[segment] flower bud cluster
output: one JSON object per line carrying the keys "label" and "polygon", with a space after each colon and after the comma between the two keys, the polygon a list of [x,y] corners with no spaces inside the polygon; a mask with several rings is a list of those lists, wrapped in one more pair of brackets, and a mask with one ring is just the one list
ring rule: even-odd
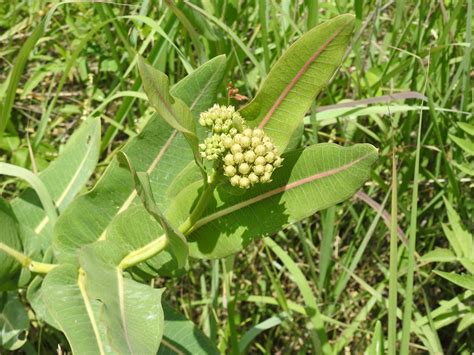
{"label": "flower bud cluster", "polygon": [[281,165],[283,160],[279,155],[277,149],[273,144],[268,136],[260,129],[255,129],[246,128],[242,132],[237,134],[230,140],[223,142],[227,152],[223,159],[224,163],[224,175],[229,176],[231,185],[246,189],[257,183],[265,183],[270,182],[273,171]]}
{"label": "flower bud cluster", "polygon": [[200,152],[201,157],[205,158],[209,160],[215,160],[219,158],[223,154],[225,150],[224,145],[223,147],[221,136],[215,134],[205,139],[203,144],[199,144]]}
{"label": "flower bud cluster", "polygon": [[242,118],[240,114],[236,112],[234,106],[221,106],[216,104],[208,110],[200,114],[199,123],[203,126],[207,128],[214,134],[228,134],[233,136],[244,129],[244,123]]}
{"label": "flower bud cluster", "polygon": [[279,155],[277,149],[273,144],[270,138],[260,129],[248,129],[244,120],[233,106],[220,106],[216,104],[207,111],[200,114],[199,123],[210,130],[212,135],[205,139],[204,143],[199,145],[202,157],[212,161],[222,157],[224,174],[229,178],[231,185],[246,189],[255,184],[270,182],[273,171],[281,165],[283,160]]}

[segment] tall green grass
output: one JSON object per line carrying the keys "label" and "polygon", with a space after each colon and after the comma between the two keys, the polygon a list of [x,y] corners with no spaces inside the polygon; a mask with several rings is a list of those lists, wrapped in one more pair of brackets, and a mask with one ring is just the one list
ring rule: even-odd
{"label": "tall green grass", "polygon": [[[53,8],[47,0],[3,2],[0,8],[0,161],[32,170],[35,165],[40,171],[49,163],[81,119],[89,115],[99,116],[104,123],[101,168],[128,137],[137,134],[151,114],[143,103],[135,55],[140,52],[175,82],[207,60],[219,54],[228,54],[227,77],[221,88],[220,103],[226,103],[226,84],[231,81],[241,94],[252,98],[273,64],[295,39],[317,24],[340,13],[355,13],[357,24],[351,48],[339,72],[311,108],[305,123],[302,145],[329,141],[344,145],[366,141],[379,147],[381,157],[372,172],[372,179],[354,199],[320,213],[273,236],[269,236],[229,260],[195,263],[180,280],[157,279],[155,284],[168,287],[168,301],[180,308],[226,353],[342,353],[468,353],[474,351],[474,327],[465,325],[473,315],[473,294],[433,274],[432,269],[463,272],[458,264],[422,263],[419,257],[439,247],[448,247],[440,223],[447,221],[443,197],[451,202],[468,230],[473,230],[472,158],[451,137],[469,138],[461,123],[472,123],[472,3],[468,1],[290,1],[258,0],[128,1],[121,3],[72,1]],[[67,342],[51,328],[36,324],[26,346],[31,353],[52,353],[58,346],[67,351]],[[0,190],[6,199],[15,196],[24,188],[18,180],[1,176]],[[414,91],[417,95],[386,97],[351,107],[332,106],[348,100],[360,100]]]}

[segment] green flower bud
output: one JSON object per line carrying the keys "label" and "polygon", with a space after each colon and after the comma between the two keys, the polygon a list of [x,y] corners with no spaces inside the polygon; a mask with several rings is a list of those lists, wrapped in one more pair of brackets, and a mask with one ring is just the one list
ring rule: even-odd
{"label": "green flower bud", "polygon": [[242,133],[247,137],[250,138],[252,137],[252,131],[253,133],[252,129],[248,128],[244,129]]}
{"label": "green flower bud", "polygon": [[243,162],[244,160],[244,155],[240,152],[233,154],[234,162],[237,164],[239,164]]}
{"label": "green flower bud", "polygon": [[260,182],[265,183],[270,182],[271,180],[271,173],[267,172],[266,171],[264,175],[260,177]]}
{"label": "green flower bud", "polygon": [[250,146],[251,142],[249,137],[245,136],[243,136],[242,138],[241,136],[240,143],[243,148],[248,148]]}
{"label": "green flower bud", "polygon": [[254,148],[254,151],[257,156],[261,156],[265,155],[266,151],[266,150],[265,146],[261,145],[259,145]]}
{"label": "green flower bud", "polygon": [[242,152],[242,147],[238,144],[233,144],[230,149],[233,154],[234,152],[234,154]]}
{"label": "green flower bud", "polygon": [[270,164],[266,164],[264,168],[265,170],[265,172],[271,173],[273,170],[273,166]]}
{"label": "green flower bud", "polygon": [[233,144],[234,141],[233,140],[231,137],[225,135],[222,137],[222,141],[223,145],[226,149],[230,149]]}
{"label": "green flower bud", "polygon": [[272,152],[270,152],[266,154],[265,158],[266,162],[270,163],[274,162],[275,158],[275,154]]}
{"label": "green flower bud", "polygon": [[259,145],[261,144],[261,139],[258,137],[252,137],[251,140],[251,144],[253,148],[254,146],[254,148]]}
{"label": "green flower bud", "polygon": [[239,172],[244,175],[247,175],[250,171],[251,168],[250,168],[249,164],[245,163],[243,163],[239,165]]}
{"label": "green flower bud", "polygon": [[224,163],[227,165],[234,165],[234,158],[232,154],[227,154],[224,158]]}
{"label": "green flower bud", "polygon": [[254,165],[259,165],[264,166],[266,163],[266,161],[264,157],[262,156],[260,156],[256,158],[254,163],[256,164]]}
{"label": "green flower bud", "polygon": [[253,165],[253,170],[256,175],[259,176],[263,175],[265,172],[265,167],[262,165],[255,165],[254,167]]}
{"label": "green flower bud", "polygon": [[240,176],[238,175],[234,175],[234,176],[230,178],[230,183],[234,186],[239,186],[240,180]]}
{"label": "green flower bud", "polygon": [[254,173],[253,172],[248,175],[248,178],[252,184],[258,183],[259,181],[259,180],[258,176]]}
{"label": "green flower bud", "polygon": [[279,157],[274,161],[273,165],[276,169],[277,168],[281,166],[284,159],[280,157]]}
{"label": "green flower bud", "polygon": [[246,177],[242,177],[239,182],[239,186],[242,188],[248,189],[250,186],[250,180]]}
{"label": "green flower bud", "polygon": [[256,128],[258,129],[254,129],[252,133],[252,136],[258,138],[262,138],[264,137],[264,133],[263,130]]}
{"label": "green flower bud", "polygon": [[236,170],[234,166],[232,165],[227,165],[226,167],[225,165],[224,171],[225,175],[229,177],[233,177],[236,173]]}
{"label": "green flower bud", "polygon": [[253,163],[254,162],[256,158],[256,154],[251,150],[249,150],[244,153],[244,157],[245,161],[249,163]]}

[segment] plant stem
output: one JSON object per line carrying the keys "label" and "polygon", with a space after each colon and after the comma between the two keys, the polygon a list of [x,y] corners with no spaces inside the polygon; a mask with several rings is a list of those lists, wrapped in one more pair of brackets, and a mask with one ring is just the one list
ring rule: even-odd
{"label": "plant stem", "polygon": [[122,260],[118,266],[122,270],[138,264],[142,262],[147,260],[160,252],[167,246],[168,240],[166,234],[163,235],[142,247],[130,253]]}
{"label": "plant stem", "polygon": [[194,225],[196,221],[200,218],[207,206],[218,181],[217,180],[215,172],[213,175],[209,176],[208,180],[204,186],[204,189],[200,196],[198,201],[194,209],[189,216],[178,229],[186,236],[193,231]]}
{"label": "plant stem", "polygon": [[24,267],[35,273],[40,273],[45,274],[49,272],[58,265],[56,264],[51,264],[33,261],[27,256],[3,243],[0,243],[0,251],[2,251],[14,258]]}
{"label": "plant stem", "polygon": [[[165,233],[158,238],[138,249],[133,251],[123,258],[118,267],[122,269],[125,269],[145,261],[164,250],[168,243],[168,239]],[[189,234],[194,226],[194,224],[202,214],[207,206],[212,195],[212,193],[217,184],[217,180],[215,174],[214,174],[209,177],[204,186],[204,189],[200,196],[195,208],[189,216],[178,229],[185,235]]]}

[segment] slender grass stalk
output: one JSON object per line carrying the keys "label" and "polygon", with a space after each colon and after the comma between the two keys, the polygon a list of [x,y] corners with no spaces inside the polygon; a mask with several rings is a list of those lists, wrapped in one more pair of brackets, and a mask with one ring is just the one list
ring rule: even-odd
{"label": "slender grass stalk", "polygon": [[270,69],[270,55],[268,39],[268,19],[267,0],[259,0],[259,12],[260,20],[262,35],[262,46],[263,50],[264,58],[265,71],[268,73]]}
{"label": "slender grass stalk", "polygon": [[[417,225],[418,201],[418,186],[421,144],[422,126],[422,121],[423,111],[420,110],[419,119],[416,150],[412,197],[410,223],[409,236],[407,273],[406,288],[406,292],[403,317],[402,336],[400,351],[400,354],[404,355],[409,353],[410,330],[412,313],[413,299],[413,286],[414,278],[415,256],[416,247]],[[425,82],[427,82],[427,77]]]}
{"label": "slender grass stalk", "polygon": [[[388,355],[395,355],[397,352],[396,347],[397,325],[397,293],[398,283],[397,279],[398,255],[397,219],[398,213],[398,199],[397,186],[398,188],[397,169],[396,148],[394,143],[392,150],[392,176],[391,191],[392,195],[391,200],[391,218],[390,241],[390,255],[389,278],[389,292],[388,315]],[[395,130],[393,134],[395,135]]]}

